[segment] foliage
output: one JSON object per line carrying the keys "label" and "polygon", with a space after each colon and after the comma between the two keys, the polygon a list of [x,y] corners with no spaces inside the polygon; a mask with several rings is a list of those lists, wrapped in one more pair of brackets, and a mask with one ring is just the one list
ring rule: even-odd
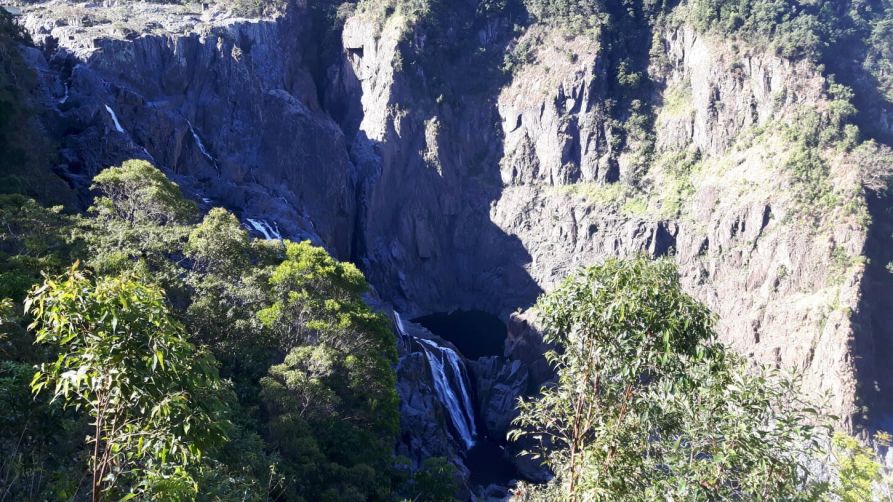
{"label": "foliage", "polygon": [[7,497],[11,500],[71,500],[78,491],[79,480],[83,479],[80,444],[89,429],[73,412],[60,412],[44,398],[33,398],[28,386],[35,370],[31,364],[0,358],[0,438],[0,497]]}
{"label": "foliage", "polygon": [[249,247],[248,233],[239,223],[235,216],[222,208],[213,208],[205,217],[201,223],[190,233],[185,252],[194,262],[198,269],[225,275],[237,275],[244,267]]}
{"label": "foliage", "polygon": [[61,207],[45,208],[32,199],[21,195],[0,195],[0,227],[4,230],[0,235],[0,297],[9,297],[20,301],[33,284],[39,281],[41,270],[53,273],[62,272],[69,261],[70,248],[66,240],[66,228],[70,223],[70,219],[61,213]]}
{"label": "foliage", "polygon": [[838,482],[832,487],[832,492],[844,502],[858,502],[872,499],[872,484],[882,479],[882,469],[876,458],[874,451],[860,443],[857,439],[842,433],[836,433],[832,439],[832,455],[838,474]]}
{"label": "foliage", "polygon": [[682,291],[674,265],[666,260],[651,261],[643,257],[631,260],[613,260],[585,269],[539,300],[546,341],[558,349],[547,354],[557,372],[559,381],[535,399],[522,401],[512,438],[531,437],[539,442],[537,453],[557,475],[547,490],[559,491],[567,500],[718,500],[738,497],[764,499],[809,499],[824,487],[808,478],[804,463],[818,448],[819,431],[810,425],[817,414],[800,399],[796,380],[765,371],[747,372],[743,361],[715,342],[712,313]]}
{"label": "foliage", "polygon": [[261,381],[264,405],[270,418],[268,439],[294,468],[286,477],[286,493],[295,493],[309,500],[378,499],[383,499],[390,488],[389,472],[392,459],[392,446],[398,426],[396,384],[392,367],[396,362],[396,349],[386,319],[370,310],[360,296],[367,287],[362,275],[353,265],[335,261],[325,251],[306,242],[299,243],[285,242],[286,259],[276,267],[270,278],[274,303],[258,314],[265,325],[274,332],[277,345],[288,353],[283,364],[271,367],[267,376]]}
{"label": "foliage", "polygon": [[657,162],[657,170],[663,175],[658,184],[661,192],[659,214],[665,218],[676,218],[682,212],[684,204],[690,199],[694,192],[694,185],[691,177],[697,169],[700,162],[700,153],[696,150],[687,150],[676,152],[670,152],[660,157]]}
{"label": "foliage", "polygon": [[502,66],[502,70],[506,73],[509,74],[529,64],[533,63],[536,59],[536,46],[542,42],[541,38],[527,36],[521,39],[518,43],[513,45],[511,49],[506,52]]}
{"label": "foliage", "polygon": [[586,29],[598,26],[599,22],[599,15],[605,11],[603,2],[592,0],[523,0],[528,11],[533,18],[538,21],[570,27],[573,32],[581,32]]}
{"label": "foliage", "polygon": [[884,10],[885,14],[871,23],[870,34],[867,39],[867,54],[862,66],[878,81],[878,86],[888,101],[893,100],[893,11],[888,2]]}
{"label": "foliage", "polygon": [[[713,30],[725,35],[740,35],[755,45],[770,45],[781,55],[791,58],[804,58],[829,64],[835,68],[835,73],[852,72],[852,68],[845,66],[851,57],[859,62],[874,86],[889,100],[893,93],[890,58],[893,39],[890,35],[893,24],[893,6],[889,0],[867,2],[858,0],[831,1],[777,0],[695,0],[691,2],[692,19],[701,30]],[[848,61],[842,65],[841,60]]]}
{"label": "foliage", "polygon": [[725,33],[741,33],[755,41],[762,41],[773,44],[778,52],[787,57],[805,57],[818,60],[829,41],[830,33],[824,30],[829,26],[820,22],[819,11],[822,2],[802,2],[798,0],[739,0],[735,1],[713,0],[698,0],[691,2],[695,23],[702,28],[714,28]]}
{"label": "foliage", "polygon": [[30,293],[25,308],[35,319],[31,327],[36,332],[36,342],[53,346],[59,350],[58,359],[41,365],[31,384],[34,392],[49,391],[66,406],[85,409],[92,419],[94,432],[88,440],[93,446],[90,464],[93,476],[92,489],[94,500],[100,499],[100,492],[129,493],[145,497],[183,498],[196,489],[189,467],[199,461],[202,448],[220,441],[224,435],[219,415],[222,404],[214,398],[221,388],[213,359],[187,343],[183,326],[171,317],[160,289],[141,283],[137,277],[102,278],[94,282],[73,266],[68,274],[45,282]]}
{"label": "foliage", "polygon": [[87,433],[86,423],[72,413],[60,412],[43,397],[33,398],[29,385],[34,373],[33,365],[23,360],[34,356],[30,344],[33,339],[21,325],[20,306],[8,298],[0,301],[0,453],[0,488],[0,498],[31,500],[60,500],[73,498],[78,489],[78,479],[82,478],[82,468],[71,460],[79,457],[79,444]]}
{"label": "foliage", "polygon": [[383,499],[389,488],[388,479],[376,476],[376,463],[387,459],[387,447],[380,452],[382,458],[366,457],[375,450],[376,432],[366,430],[349,415],[349,394],[342,397],[345,380],[350,380],[350,363],[332,349],[324,346],[294,348],[287,356],[284,363],[270,368],[269,375],[261,381],[263,401],[271,417],[267,433],[272,447],[278,448],[286,463],[283,495],[288,499],[299,497],[308,500],[352,500]]}
{"label": "foliage", "polygon": [[[93,182],[98,196],[87,217],[76,217],[65,232],[84,244],[73,248],[73,256],[89,256],[87,263],[97,273],[140,277],[141,282],[165,285],[167,299],[177,308],[169,311],[189,334],[190,341],[206,345],[220,362],[220,374],[232,380],[234,393],[222,390],[219,400],[227,402],[223,424],[230,442],[205,451],[200,462],[192,462],[186,472],[205,493],[226,494],[239,493],[258,494],[263,479],[271,496],[289,499],[301,497],[311,500],[343,491],[380,499],[392,490],[392,448],[398,422],[394,370],[396,351],[386,318],[371,312],[359,296],[368,289],[362,274],[353,265],[336,262],[323,250],[306,243],[252,241],[233,214],[217,207],[194,226],[194,207],[161,172],[143,161],[131,161],[101,173]],[[320,390],[335,398],[325,410],[326,415],[305,416],[302,423],[292,420],[294,398]],[[302,355],[327,355],[331,372],[326,378],[294,379],[303,369]],[[312,462],[304,462],[307,451],[313,451]]]}
{"label": "foliage", "polygon": [[92,188],[101,194],[95,201],[91,211],[96,214],[98,219],[106,221],[119,220],[131,225],[151,223],[158,224],[187,221],[192,217],[195,211],[194,204],[184,199],[177,185],[166,178],[163,173],[146,161],[140,160],[127,160],[120,166],[106,169],[94,178]]}
{"label": "foliage", "polygon": [[431,457],[423,461],[421,468],[413,477],[412,482],[413,494],[411,498],[420,502],[450,502],[456,499],[452,496],[455,492],[455,466],[444,457]]}
{"label": "foliage", "polygon": [[88,212],[90,218],[78,218],[76,226],[72,233],[74,237],[83,241],[86,247],[87,265],[101,274],[117,274],[129,271],[137,271],[163,285],[169,294],[179,294],[183,288],[182,271],[177,262],[181,259],[190,230],[187,225],[195,216],[195,205],[184,198],[178,186],[167,179],[163,173],[145,160],[129,160],[118,166],[109,168],[95,177],[92,187],[98,194]]}
{"label": "foliage", "polygon": [[215,0],[216,3],[229,10],[236,15],[246,17],[273,17],[284,14],[287,4],[287,0]]}
{"label": "foliage", "polygon": [[445,457],[430,457],[423,460],[419,470],[411,472],[411,461],[404,457],[398,457],[397,471],[403,474],[401,482],[397,490],[397,494],[403,501],[434,502],[456,502],[457,500],[454,496],[456,492],[456,467]]}

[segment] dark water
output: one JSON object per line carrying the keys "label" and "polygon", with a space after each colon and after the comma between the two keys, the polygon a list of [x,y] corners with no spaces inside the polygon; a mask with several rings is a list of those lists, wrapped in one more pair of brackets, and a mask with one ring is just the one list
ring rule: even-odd
{"label": "dark water", "polygon": [[506,333],[506,325],[496,317],[486,312],[474,310],[466,311],[459,310],[451,313],[436,313],[420,317],[412,321],[422,325],[433,333],[453,343],[466,358],[475,359],[485,356],[502,355]]}
{"label": "dark water", "polygon": [[492,484],[505,485],[511,480],[520,478],[516,469],[506,458],[505,452],[498,443],[486,438],[480,438],[467,453],[466,464],[470,471],[470,482],[474,485],[484,486]]}
{"label": "dark water", "polygon": [[[506,335],[506,325],[495,316],[483,311],[474,310],[464,311],[460,310],[449,313],[436,313],[413,319],[436,335],[454,344],[465,358],[470,359],[503,354]],[[465,464],[470,469],[470,484],[477,486],[499,485],[506,486],[510,480],[519,479],[519,475],[516,469],[508,460],[499,442],[489,438],[482,431],[479,423],[479,435],[473,447],[466,452]]]}

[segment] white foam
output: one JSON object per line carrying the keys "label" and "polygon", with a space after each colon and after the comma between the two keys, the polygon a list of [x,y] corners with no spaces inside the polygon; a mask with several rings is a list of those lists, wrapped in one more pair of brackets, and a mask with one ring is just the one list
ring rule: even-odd
{"label": "white foam", "polygon": [[126,131],[122,127],[115,112],[113,110],[109,105],[105,105],[105,108],[110,115],[114,123],[116,129],[119,133],[123,133]]}
{"label": "white foam", "polygon": [[249,218],[245,218],[251,228],[263,235],[266,240],[281,240],[282,238],[281,234],[278,229],[278,224],[275,228],[269,224],[266,220],[260,220]]}

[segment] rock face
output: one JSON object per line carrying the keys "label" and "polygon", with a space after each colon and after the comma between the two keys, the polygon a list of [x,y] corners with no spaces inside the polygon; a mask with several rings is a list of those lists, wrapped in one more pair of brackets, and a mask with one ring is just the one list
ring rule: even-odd
{"label": "rock face", "polygon": [[497,438],[503,438],[510,427],[511,421],[515,416],[515,405],[518,397],[527,393],[529,378],[529,373],[520,360],[508,360],[498,356],[492,356],[479,359],[472,363],[472,371],[475,382],[479,413],[488,434]]}
{"label": "rock face", "polygon": [[[409,458],[414,468],[418,468],[424,459],[434,456],[443,456],[457,460],[464,447],[450,434],[449,419],[442,405],[438,400],[431,374],[430,368],[423,353],[412,348],[408,340],[401,339],[399,345],[399,361],[397,369],[398,385],[398,394],[400,398],[401,436],[396,452]],[[459,472],[462,477],[468,477],[467,469]],[[456,462],[460,469],[464,469],[462,462]],[[414,325],[412,329],[421,329]]]}
{"label": "rock face", "polygon": [[[473,94],[459,111],[445,104],[423,114],[412,106],[418,99],[390,62],[401,46],[394,26],[385,26],[380,34],[357,18],[346,24],[344,40],[369,105],[359,131],[378,141],[382,172],[373,192],[388,194],[388,201],[375,200],[369,207],[367,267],[392,296],[440,309],[443,295],[452,296],[451,307],[463,306],[470,300],[498,312],[529,303],[539,288],[547,289],[576,268],[611,256],[674,255],[687,288],[720,315],[719,332],[732,346],[762,362],[803,370],[807,390],[816,395],[831,392],[830,408],[850,417],[859,407],[851,315],[858,309],[866,231],[862,174],[851,155],[822,151],[833,193],[853,205],[827,207],[817,222],[793,192],[799,190],[787,168],[797,145],[786,139],[779,125],[799,119],[804,111],[829,107],[825,78],[807,62],[793,63],[752,48],[735,55],[719,43],[682,26],[658,36],[665,55],[649,67],[657,86],[652,166],[643,165],[634,144],[617,149],[606,108],[608,80],[598,45],[577,39],[568,43],[578,57],[572,61],[557,54],[567,46],[566,38],[527,31],[545,42],[535,62],[521,69],[499,91],[496,111],[502,134],[479,133],[503,149],[497,160],[484,149],[482,158],[499,165],[499,186],[488,191],[487,170],[477,178],[470,163],[455,152],[453,144],[474,150],[478,144],[467,132],[494,118]],[[669,169],[688,155],[698,159],[683,176]],[[453,272],[426,291],[419,291],[419,278],[444,277],[444,267]],[[624,181],[639,176],[644,186],[629,196]],[[489,289],[474,280],[501,286],[495,307]],[[477,219],[486,202],[489,208],[486,224]],[[485,260],[496,253],[503,261],[495,265]],[[382,86],[391,88],[384,107]],[[455,221],[464,232],[457,243]],[[523,271],[504,267],[522,263]],[[487,253],[475,247],[486,242]]]}
{"label": "rock face", "polygon": [[[358,15],[348,20],[343,29],[345,60],[328,72],[335,76],[336,92],[359,94],[361,105],[346,116],[345,129],[358,128],[352,143],[352,155],[362,165],[374,165],[375,176],[363,190],[364,222],[360,234],[362,263],[371,281],[402,310],[412,314],[475,308],[506,314],[516,306],[529,304],[540,290],[522,265],[530,260],[520,243],[496,226],[488,215],[491,202],[498,198],[502,185],[493,168],[503,153],[498,130],[493,127],[500,120],[489,94],[470,94],[462,96],[459,103],[440,103],[418,90],[418,75],[397,71],[395,62],[425,42],[420,33],[413,43],[401,16],[390,17],[382,27],[373,19]],[[497,23],[494,31],[509,32],[509,27]],[[354,118],[361,111],[361,120]]]}
{"label": "rock face", "polygon": [[[341,31],[341,50],[331,55],[319,46],[322,32],[304,1],[294,1],[283,18],[250,20],[175,6],[128,3],[126,7],[102,7],[58,1],[26,7],[23,22],[41,49],[26,52],[44,82],[47,127],[59,137],[63,173],[84,187],[98,170],[131,157],[148,158],[170,172],[196,198],[278,226],[286,237],[314,239],[340,258],[357,261],[381,295],[408,316],[462,308],[486,310],[510,321],[505,356],[474,363],[480,415],[488,430],[505,432],[517,394],[533,392],[550,374],[530,307],[538,296],[578,268],[614,256],[668,256],[677,262],[685,288],[717,312],[722,339],[758,362],[801,369],[810,394],[831,393],[829,408],[850,423],[868,406],[873,423],[887,418],[885,394],[893,379],[883,361],[893,355],[887,301],[893,286],[883,267],[889,260],[889,200],[871,197],[893,162],[888,148],[874,144],[809,146],[815,157],[806,157],[802,130],[830,124],[838,105],[821,70],[806,62],[792,62],[740,42],[734,47],[681,24],[659,29],[643,73],[651,84],[634,100],[626,99],[611,78],[611,52],[596,38],[570,35],[538,24],[516,33],[517,17],[509,12],[461,23],[455,20],[476,15],[474,2],[457,2],[438,43],[424,22],[398,14],[382,17],[365,10],[348,17]],[[404,351],[398,370],[404,429],[400,450],[415,460],[433,454],[461,457],[435,404],[421,354]],[[526,43],[535,49],[510,75],[497,71],[507,51]],[[466,54],[438,57],[443,39],[477,45]],[[804,181],[803,166],[819,173]]]}
{"label": "rock face", "polygon": [[[342,131],[318,103],[318,92],[303,57],[318,50],[310,40],[304,8],[297,3],[289,16],[273,20],[218,19],[211,14],[194,13],[177,6],[134,4],[104,8],[56,1],[30,9],[23,22],[48,59],[45,85],[54,102],[52,119],[64,132],[62,153],[66,169],[89,178],[101,169],[132,157],[146,158],[180,176],[183,183],[215,204],[230,207],[246,217],[263,218],[278,222],[289,235],[319,239],[341,258],[350,257],[356,213],[355,187],[358,174],[349,157]],[[142,34],[120,24],[120,19],[133,20],[135,28],[151,30]]]}
{"label": "rock face", "polygon": [[[815,69],[804,63],[795,64],[755,50],[734,55],[719,44],[684,27],[661,34],[666,60],[652,63],[651,71],[663,89],[654,126],[655,165],[646,167],[644,198],[614,205],[604,185],[590,183],[609,180],[615,161],[621,176],[643,168],[610,148],[599,104],[607,98],[597,48],[579,59],[580,63],[556,69],[551,55],[520,72],[499,97],[507,148],[501,175],[507,186],[491,213],[494,221],[508,233],[517,235],[533,258],[527,270],[546,289],[576,268],[612,256],[646,253],[654,257],[671,253],[679,264],[685,286],[719,315],[718,330],[725,341],[759,361],[803,371],[807,390],[815,394],[831,392],[831,409],[855,411],[857,392],[851,340],[854,334],[849,317],[857,308],[867,227],[854,212],[865,211],[860,175],[851,158],[828,152],[829,176],[839,196],[857,200],[858,211],[830,206],[817,224],[806,217],[792,194],[796,189],[785,166],[795,146],[786,142],[776,124],[795,120],[804,109],[827,106],[824,80]],[[700,159],[684,179],[684,194],[667,194],[680,179],[661,164],[680,161],[679,153]],[[568,164],[563,152],[577,152],[578,157]],[[760,135],[748,145],[740,139],[749,134]],[[675,212],[665,209],[672,197],[677,197]],[[530,85],[538,73],[547,85]],[[548,78],[540,66],[550,61]]]}

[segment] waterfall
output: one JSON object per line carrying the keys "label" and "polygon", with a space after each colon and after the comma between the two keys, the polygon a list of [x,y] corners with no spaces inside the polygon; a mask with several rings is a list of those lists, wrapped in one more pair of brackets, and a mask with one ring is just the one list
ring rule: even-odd
{"label": "waterfall", "polygon": [[197,132],[194,128],[190,121],[187,120],[188,127],[192,135],[194,141],[197,146],[202,154],[209,160],[216,165],[216,160],[210,154],[205,147],[200,137]]}
{"label": "waterfall", "polygon": [[432,340],[415,337],[411,337],[407,332],[400,315],[395,312],[398,331],[401,336],[415,340],[421,347],[429,364],[436,393],[441,403],[448,413],[455,430],[459,435],[466,448],[470,448],[475,444],[476,428],[473,409],[467,383],[468,381],[464,365],[456,352],[449,348],[440,346]]}
{"label": "waterfall", "polygon": [[121,125],[115,112],[109,105],[105,105],[105,108],[111,117],[114,123],[116,130],[120,133],[124,133],[125,131]]}
{"label": "waterfall", "polygon": [[275,228],[269,224],[266,220],[259,220],[248,218],[246,220],[252,229],[263,235],[266,240],[281,240],[282,236],[278,229],[278,224]]}

